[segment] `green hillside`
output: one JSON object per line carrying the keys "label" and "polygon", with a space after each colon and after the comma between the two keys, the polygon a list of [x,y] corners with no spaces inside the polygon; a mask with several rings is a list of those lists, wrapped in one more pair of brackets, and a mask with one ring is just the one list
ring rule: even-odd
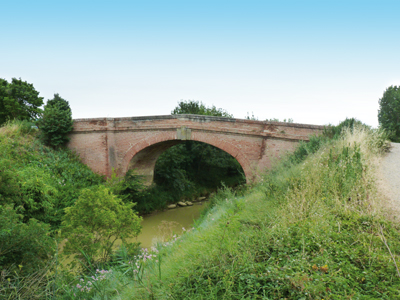
{"label": "green hillside", "polygon": [[68,150],[63,149],[55,150],[42,144],[37,138],[38,132],[32,123],[15,121],[0,128],[0,205],[12,204],[19,208],[24,217],[24,221],[33,218],[50,225],[55,229],[60,226],[63,209],[72,205],[77,198],[81,189],[105,182],[102,177],[94,173],[86,166],[81,163],[76,155]]}
{"label": "green hillside", "polygon": [[[283,162],[243,195],[238,195],[229,190],[221,191],[213,200],[213,206],[191,231],[178,238],[173,238],[153,252],[146,253],[147,260],[136,256],[136,263],[140,271],[123,264],[112,267],[113,275],[101,285],[111,299],[398,299],[400,295],[400,280],[397,268],[400,251],[400,236],[399,225],[388,220],[383,201],[377,190],[375,176],[376,160],[384,149],[385,137],[382,133],[361,127],[353,131],[348,130],[338,139],[315,138],[308,144],[302,144],[293,155]],[[149,258],[150,253],[158,257]]]}

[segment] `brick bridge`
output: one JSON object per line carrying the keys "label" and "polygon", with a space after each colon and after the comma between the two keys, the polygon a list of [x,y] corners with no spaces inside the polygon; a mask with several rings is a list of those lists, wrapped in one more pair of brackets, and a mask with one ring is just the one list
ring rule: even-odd
{"label": "brick bridge", "polygon": [[186,140],[202,142],[212,145],[230,154],[239,162],[242,167],[248,182],[254,180],[257,173],[271,167],[271,164],[287,152],[293,150],[298,142],[302,140],[308,140],[309,135],[317,134],[323,130],[323,126],[276,122],[246,120],[197,115],[167,115],[162,116],[80,119],[74,120],[74,128],[70,135],[71,139],[68,146],[79,154],[83,162],[96,172],[108,176],[115,170],[118,175],[123,175],[130,169],[135,168],[138,174],[146,176],[148,182],[152,182],[155,164],[160,154],[169,148]]}

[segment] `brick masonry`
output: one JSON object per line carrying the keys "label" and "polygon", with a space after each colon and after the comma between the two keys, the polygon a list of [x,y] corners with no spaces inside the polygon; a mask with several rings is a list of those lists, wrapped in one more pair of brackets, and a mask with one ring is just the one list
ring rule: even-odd
{"label": "brick masonry", "polygon": [[297,143],[302,140],[308,141],[310,135],[322,132],[323,126],[289,123],[247,120],[195,115],[168,115],[141,117],[80,119],[74,120],[74,128],[70,135],[69,148],[75,150],[82,160],[86,164],[94,171],[110,177],[113,168],[118,175],[124,175],[130,168],[135,168],[138,174],[145,175],[151,183],[155,164],[160,154],[167,149],[185,140],[192,140],[207,143],[219,148],[236,158],[242,167],[248,181],[254,180],[259,172],[271,167],[273,163],[287,153],[293,151]]}

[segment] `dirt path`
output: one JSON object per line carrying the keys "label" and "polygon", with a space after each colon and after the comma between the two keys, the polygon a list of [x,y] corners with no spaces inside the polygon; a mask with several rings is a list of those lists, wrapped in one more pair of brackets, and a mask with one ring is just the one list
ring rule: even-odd
{"label": "dirt path", "polygon": [[390,152],[385,155],[382,160],[380,167],[381,186],[385,195],[390,201],[390,206],[397,212],[397,219],[400,219],[400,143],[391,143],[392,149],[391,147]]}

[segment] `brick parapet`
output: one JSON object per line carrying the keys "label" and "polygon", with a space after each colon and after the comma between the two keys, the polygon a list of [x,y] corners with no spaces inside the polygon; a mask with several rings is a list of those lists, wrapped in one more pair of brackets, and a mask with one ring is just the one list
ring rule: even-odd
{"label": "brick parapet", "polygon": [[249,135],[263,137],[273,137],[283,139],[307,140],[309,135],[316,132],[322,132],[323,126],[304,124],[278,122],[260,121],[196,115],[166,115],[164,116],[132,117],[126,118],[108,118],[78,119],[74,120],[74,132],[111,131],[148,131],[155,130],[157,131],[174,130],[183,126],[195,130],[207,132],[218,132],[230,134],[234,134]]}

